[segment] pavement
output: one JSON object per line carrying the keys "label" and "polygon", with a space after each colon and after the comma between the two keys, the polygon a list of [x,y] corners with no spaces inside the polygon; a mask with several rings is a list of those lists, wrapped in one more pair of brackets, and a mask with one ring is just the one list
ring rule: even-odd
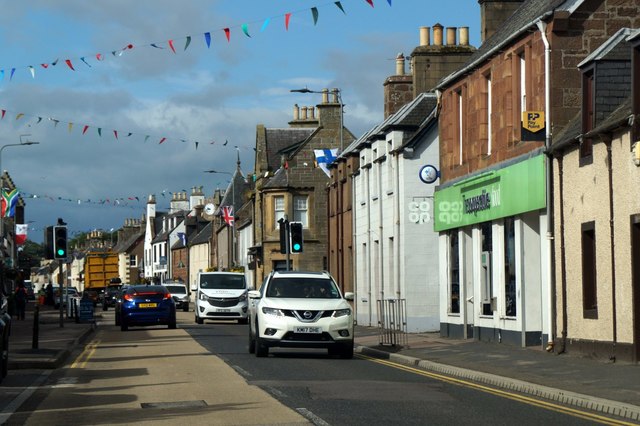
{"label": "pavement", "polygon": [[[398,340],[403,344],[384,344],[377,327],[355,326],[355,351],[358,355],[387,360],[433,373],[466,380],[506,390],[518,392],[568,405],[616,416],[640,423],[640,364],[606,362],[573,355],[548,352],[539,347],[524,348],[502,344],[444,338],[437,333],[410,333]],[[27,319],[23,321],[13,320],[10,339],[9,374],[28,369],[55,369],[64,365],[73,350],[92,335],[96,327],[95,323],[77,323],[64,313],[61,328],[59,311],[45,306],[39,308],[38,345],[34,350],[34,303],[30,302],[27,311]],[[96,320],[100,320],[100,311],[96,309]]]}

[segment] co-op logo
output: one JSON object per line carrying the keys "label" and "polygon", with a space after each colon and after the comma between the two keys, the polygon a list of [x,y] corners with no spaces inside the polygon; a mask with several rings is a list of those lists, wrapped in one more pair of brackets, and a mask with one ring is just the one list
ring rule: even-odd
{"label": "co-op logo", "polygon": [[455,201],[451,202],[447,201],[443,201],[438,203],[438,220],[440,223],[447,224],[458,223],[462,221],[463,207],[463,201]]}
{"label": "co-op logo", "polygon": [[413,223],[422,224],[430,222],[432,218],[431,205],[428,200],[424,200],[419,202],[413,201],[408,204],[408,212],[409,210],[408,220]]}

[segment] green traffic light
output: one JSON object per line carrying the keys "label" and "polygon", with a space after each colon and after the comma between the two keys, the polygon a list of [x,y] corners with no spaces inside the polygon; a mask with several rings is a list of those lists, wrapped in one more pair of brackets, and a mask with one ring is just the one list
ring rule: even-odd
{"label": "green traffic light", "polygon": [[294,244],[293,245],[293,250],[298,251],[299,251],[301,247],[300,244],[296,243]]}
{"label": "green traffic light", "polygon": [[65,251],[61,249],[58,249],[57,252],[58,256],[63,256],[65,255]]}

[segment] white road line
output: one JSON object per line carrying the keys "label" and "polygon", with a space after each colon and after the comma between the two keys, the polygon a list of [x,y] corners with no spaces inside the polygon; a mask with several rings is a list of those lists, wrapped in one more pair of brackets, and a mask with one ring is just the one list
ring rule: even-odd
{"label": "white road line", "polygon": [[326,422],[322,419],[314,414],[309,410],[305,408],[296,408],[296,411],[303,416],[312,422],[314,425],[319,426],[330,426],[330,424]]}
{"label": "white road line", "polygon": [[39,388],[50,375],[54,370],[43,371],[39,377],[35,379],[32,385],[26,388],[14,399],[0,412],[0,424],[5,424],[8,420],[15,412],[26,400],[32,396],[35,391]]}

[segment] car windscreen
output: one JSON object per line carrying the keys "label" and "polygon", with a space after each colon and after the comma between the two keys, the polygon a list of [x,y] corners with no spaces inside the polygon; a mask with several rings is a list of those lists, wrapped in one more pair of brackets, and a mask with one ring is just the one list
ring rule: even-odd
{"label": "car windscreen", "polygon": [[185,286],[177,285],[165,285],[165,286],[170,293],[175,294],[186,294],[186,288]]}
{"label": "car windscreen", "polygon": [[240,290],[245,289],[245,282],[244,275],[230,274],[216,274],[214,275],[204,275],[200,277],[200,288],[205,289],[235,289]]}
{"label": "car windscreen", "polygon": [[286,298],[310,298],[335,299],[340,298],[340,294],[336,286],[332,280],[324,278],[301,278],[288,277],[284,278],[273,278],[268,286],[267,293],[267,297]]}

